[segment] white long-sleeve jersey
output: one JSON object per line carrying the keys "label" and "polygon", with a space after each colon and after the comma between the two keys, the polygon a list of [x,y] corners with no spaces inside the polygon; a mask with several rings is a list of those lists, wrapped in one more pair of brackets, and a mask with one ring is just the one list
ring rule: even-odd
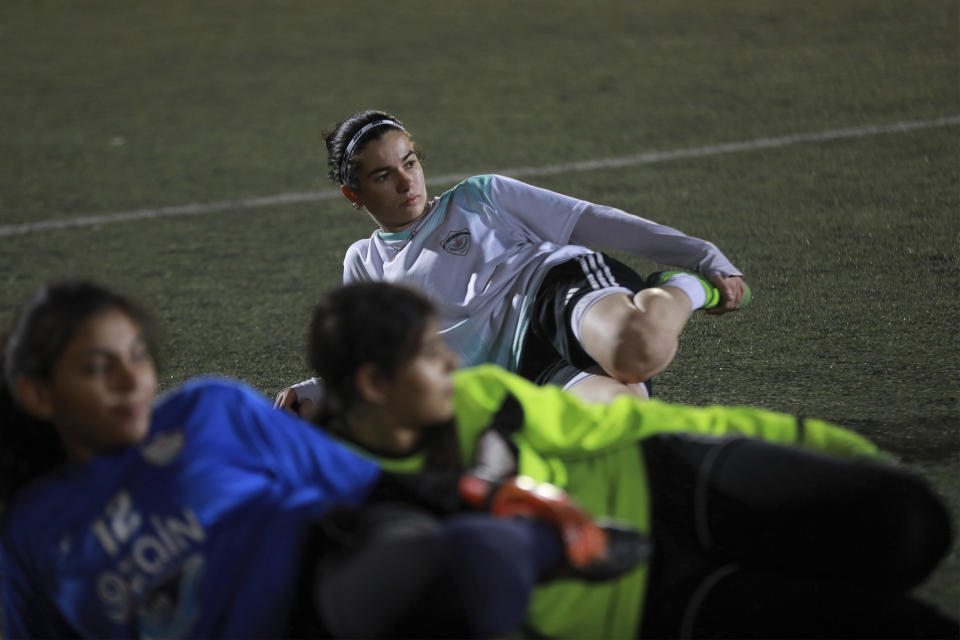
{"label": "white long-sleeve jersey", "polygon": [[742,275],[713,244],[643,218],[496,175],[484,175],[467,179],[432,201],[427,215],[414,228],[394,233],[378,231],[350,246],[344,260],[344,284],[362,281],[402,282],[422,289],[438,307],[441,332],[466,367],[489,362],[516,371],[535,293],[548,269],[575,256],[592,252],[586,245],[626,251],[648,260],[698,271],[704,275]]}

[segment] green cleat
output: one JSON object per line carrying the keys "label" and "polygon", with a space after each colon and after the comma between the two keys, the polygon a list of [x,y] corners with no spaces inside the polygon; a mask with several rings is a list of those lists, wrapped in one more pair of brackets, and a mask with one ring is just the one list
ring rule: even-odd
{"label": "green cleat", "polygon": [[[653,273],[646,278],[645,282],[648,287],[660,287],[665,285],[673,276],[681,274],[689,275],[695,277],[704,288],[706,295],[706,301],[700,309],[710,309],[719,305],[721,296],[719,289],[696,272],[683,270],[666,270]],[[736,310],[740,310],[749,304],[752,298],[751,289],[744,281],[744,297]]]}

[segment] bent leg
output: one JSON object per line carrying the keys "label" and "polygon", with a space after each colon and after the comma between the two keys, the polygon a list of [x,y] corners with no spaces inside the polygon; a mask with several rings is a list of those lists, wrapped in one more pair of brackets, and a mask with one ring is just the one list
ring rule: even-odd
{"label": "bent leg", "polygon": [[597,300],[584,315],[580,329],[581,343],[585,352],[616,380],[626,383],[634,383],[649,379],[665,369],[675,356],[678,346],[678,338],[690,317],[691,305],[686,293],[674,287],[646,288],[631,296],[624,293],[615,293]]}
{"label": "bent leg", "polygon": [[[890,465],[844,459],[748,438],[720,439],[671,434],[644,441],[643,450],[652,489],[652,514],[655,536],[669,535],[670,542],[694,551],[690,554],[676,554],[681,560],[696,555],[711,560],[819,579],[839,580],[894,591],[903,591],[922,581],[943,557],[951,541],[950,519],[943,504],[922,479]],[[672,567],[668,573],[675,576],[679,571]]]}
{"label": "bent leg", "polygon": [[891,465],[847,460],[760,441],[744,440],[731,446],[717,458],[704,499],[709,533],[716,549],[759,566],[789,570],[798,575],[844,580],[902,592],[925,579],[949,548],[951,537],[950,519],[943,504],[921,478]]}
{"label": "bent leg", "polygon": [[943,505],[922,479],[892,466],[830,457],[797,448],[742,438],[708,438],[686,435],[659,436],[645,440],[642,449],[650,481],[655,548],[641,637],[957,637],[957,623],[904,593],[927,576],[951,544],[950,519]]}
{"label": "bent leg", "polygon": [[459,599],[473,637],[485,638],[509,636],[520,628],[525,617],[531,592],[535,585],[564,562],[564,548],[556,531],[544,523],[525,518],[502,519],[479,514],[464,514],[450,519],[443,524],[443,536]]}
{"label": "bent leg", "polygon": [[[617,389],[609,383],[603,391],[585,397],[592,400],[598,397],[608,398],[613,392],[635,393],[628,385],[648,380],[668,365],[676,353],[678,336],[689,319],[692,303],[685,292],[674,286],[647,288],[643,277],[631,268],[603,254],[587,254],[571,259],[552,268],[541,283],[531,306],[531,316],[518,368],[521,375],[540,384],[551,381],[550,368],[560,360],[583,372],[596,365],[610,377],[623,385]],[[583,393],[592,384],[581,387]]]}
{"label": "bent leg", "polygon": [[395,504],[381,504],[364,509],[356,526],[329,534],[321,542],[327,549],[317,566],[314,591],[315,610],[323,626],[332,637],[351,638],[418,637],[442,637],[446,635],[465,635],[466,622],[451,606],[440,607],[435,618],[420,614],[425,602],[444,590],[447,560],[439,521],[430,514],[416,508]]}
{"label": "bent leg", "polygon": [[555,530],[547,524],[527,518],[494,518],[487,514],[461,514],[441,520],[416,508],[397,504],[378,504],[363,510],[357,530],[348,530],[346,544],[337,545],[335,540],[326,541],[339,548],[321,558],[316,574],[315,607],[324,628],[332,637],[383,638],[500,637],[516,632],[526,616],[527,606],[534,584],[564,564],[564,547]]}

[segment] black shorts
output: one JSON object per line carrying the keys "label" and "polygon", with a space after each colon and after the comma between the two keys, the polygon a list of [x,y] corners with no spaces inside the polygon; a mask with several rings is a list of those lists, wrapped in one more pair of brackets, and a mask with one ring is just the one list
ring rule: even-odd
{"label": "black shorts", "polygon": [[[532,315],[520,356],[518,371],[520,375],[540,385],[551,384],[563,386],[580,373],[599,366],[584,350],[571,329],[571,315],[578,301],[590,292],[613,287],[623,287],[635,293],[646,287],[643,276],[624,264],[602,253],[589,253],[572,258],[550,269],[540,285],[534,298]],[[650,384],[645,382],[649,394]]]}

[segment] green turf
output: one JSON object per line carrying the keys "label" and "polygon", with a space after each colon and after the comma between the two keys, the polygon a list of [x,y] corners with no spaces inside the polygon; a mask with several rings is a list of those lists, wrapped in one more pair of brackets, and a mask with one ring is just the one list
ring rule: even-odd
{"label": "green turf", "polygon": [[[425,147],[428,177],[565,163],[785,135],[960,115],[960,18],[956,1],[670,1],[360,2],[5,2],[0,9],[0,225],[331,188],[320,148],[321,131],[357,108],[380,107],[398,113]],[[657,381],[659,396],[681,402],[750,404],[828,418],[866,433],[930,479],[960,518],[960,426],[958,422],[960,251],[960,126],[949,126],[612,169],[567,172],[529,179],[536,184],[638,213],[716,242],[748,274],[755,298],[749,309],[721,318],[697,314],[682,338],[678,359]],[[301,355],[310,305],[320,292],[339,282],[342,253],[349,241],[371,233],[371,222],[338,199],[0,237],[0,326],[37,284],[66,276],[89,276],[132,293],[156,314],[161,338],[164,389],[203,371],[240,377],[268,394],[309,373]],[[951,557],[922,590],[927,597],[960,616],[960,558],[955,544]],[[644,271],[654,266],[626,257]]]}

